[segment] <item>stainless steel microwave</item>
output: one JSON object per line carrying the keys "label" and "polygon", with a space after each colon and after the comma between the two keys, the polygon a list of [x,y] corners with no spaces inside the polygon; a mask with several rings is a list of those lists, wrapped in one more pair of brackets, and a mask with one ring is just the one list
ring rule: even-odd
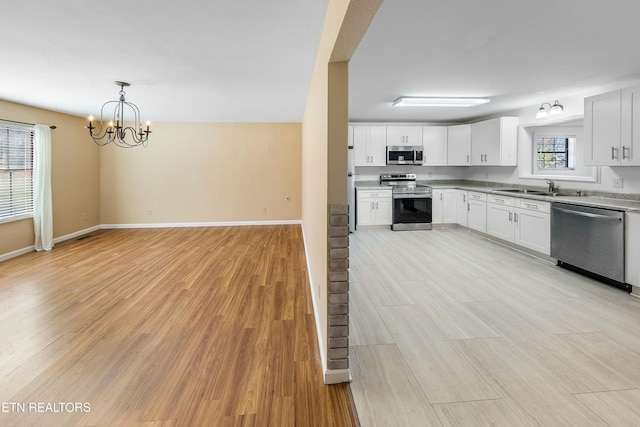
{"label": "stainless steel microwave", "polygon": [[424,161],[424,152],[422,146],[387,146],[387,154],[386,165],[422,165]]}

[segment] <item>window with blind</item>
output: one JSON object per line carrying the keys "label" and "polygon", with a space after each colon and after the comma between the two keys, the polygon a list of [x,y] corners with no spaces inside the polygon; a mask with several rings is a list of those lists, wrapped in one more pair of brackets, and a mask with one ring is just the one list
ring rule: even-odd
{"label": "window with blind", "polygon": [[33,216],[33,162],[34,132],[33,128],[4,124],[0,123],[0,222],[16,220]]}
{"label": "window with blind", "polygon": [[560,169],[571,170],[575,169],[575,142],[576,138],[573,136],[550,136],[540,135],[537,137],[536,162],[538,170]]}

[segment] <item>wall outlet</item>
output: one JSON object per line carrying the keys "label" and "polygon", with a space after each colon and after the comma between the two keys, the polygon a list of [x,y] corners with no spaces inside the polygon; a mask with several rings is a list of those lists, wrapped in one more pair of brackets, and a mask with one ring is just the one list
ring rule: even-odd
{"label": "wall outlet", "polygon": [[616,188],[623,188],[623,180],[622,178],[618,178],[613,180],[613,187]]}
{"label": "wall outlet", "polygon": [[263,213],[266,213],[267,211],[267,207],[263,207],[262,209]]}
{"label": "wall outlet", "polygon": [[82,213],[81,216],[82,221],[87,221],[87,213]]}
{"label": "wall outlet", "polygon": [[152,213],[152,209],[149,209],[148,211],[148,215],[151,216],[152,216],[153,212]]}

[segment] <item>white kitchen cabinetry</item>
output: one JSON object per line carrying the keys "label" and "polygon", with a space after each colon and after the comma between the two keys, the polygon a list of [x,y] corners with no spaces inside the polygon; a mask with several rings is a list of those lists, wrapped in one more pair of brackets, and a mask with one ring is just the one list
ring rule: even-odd
{"label": "white kitchen cabinetry", "polygon": [[496,166],[517,166],[517,131],[519,119],[516,117],[502,117],[471,124],[471,165]]}
{"label": "white kitchen cabinetry", "polygon": [[637,261],[640,260],[640,213],[636,212],[625,212],[625,282],[633,286],[632,293],[636,296],[640,297],[640,262]]}
{"label": "white kitchen cabinetry", "polygon": [[454,224],[457,222],[456,213],[456,190],[452,189],[436,189],[432,191],[432,224]]}
{"label": "white kitchen cabinetry", "polygon": [[447,133],[448,131],[446,126],[426,126],[422,128],[422,142],[424,158],[424,165],[431,166],[443,166],[447,165]]}
{"label": "white kitchen cabinetry", "polygon": [[546,255],[550,255],[550,204],[546,202],[493,195],[487,195],[487,234],[494,236],[514,244],[528,248]]}
{"label": "white kitchen cabinetry", "polygon": [[422,146],[422,126],[388,126],[386,130],[387,134],[387,146]]}
{"label": "white kitchen cabinetry", "polygon": [[456,188],[455,193],[456,219],[456,223],[466,227],[468,224],[468,191],[464,190],[457,190]]}
{"label": "white kitchen cabinetry", "polygon": [[515,229],[514,244],[528,248],[546,255],[550,255],[550,203],[523,199],[516,199],[516,204],[514,212]]}
{"label": "white kitchen cabinetry", "polygon": [[584,132],[585,144],[587,148],[585,161],[586,165],[631,166],[640,165],[640,87],[634,87],[585,98],[584,105]]}
{"label": "white kitchen cabinetry", "polygon": [[487,218],[486,199],[487,195],[484,193],[469,191],[468,194],[468,202],[467,225],[470,228],[483,233],[486,233],[487,229],[486,216]]}
{"label": "white kitchen cabinetry", "polygon": [[513,210],[515,205],[515,198],[492,195],[488,195],[487,200],[487,215],[486,219],[487,227],[487,234],[510,242],[514,242]]}
{"label": "white kitchen cabinetry", "polygon": [[453,166],[466,166],[470,165],[471,155],[471,125],[465,124],[461,125],[448,126],[447,131],[448,135],[447,146],[447,164]]}
{"label": "white kitchen cabinetry", "polygon": [[386,166],[386,126],[353,126],[354,161],[355,166]]}
{"label": "white kitchen cabinetry", "polygon": [[383,225],[391,225],[392,221],[392,198],[391,189],[383,189],[379,190],[357,190],[357,222],[356,227],[364,226]]}

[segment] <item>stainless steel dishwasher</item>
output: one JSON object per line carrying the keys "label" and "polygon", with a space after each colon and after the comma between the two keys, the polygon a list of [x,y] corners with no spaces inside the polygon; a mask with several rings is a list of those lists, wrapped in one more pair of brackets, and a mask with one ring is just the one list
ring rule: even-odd
{"label": "stainless steel dishwasher", "polygon": [[574,267],[607,279],[609,283],[630,291],[630,286],[625,284],[624,223],[624,212],[606,209],[558,203],[552,203],[551,216],[551,257],[558,259],[558,264],[567,267]]}

